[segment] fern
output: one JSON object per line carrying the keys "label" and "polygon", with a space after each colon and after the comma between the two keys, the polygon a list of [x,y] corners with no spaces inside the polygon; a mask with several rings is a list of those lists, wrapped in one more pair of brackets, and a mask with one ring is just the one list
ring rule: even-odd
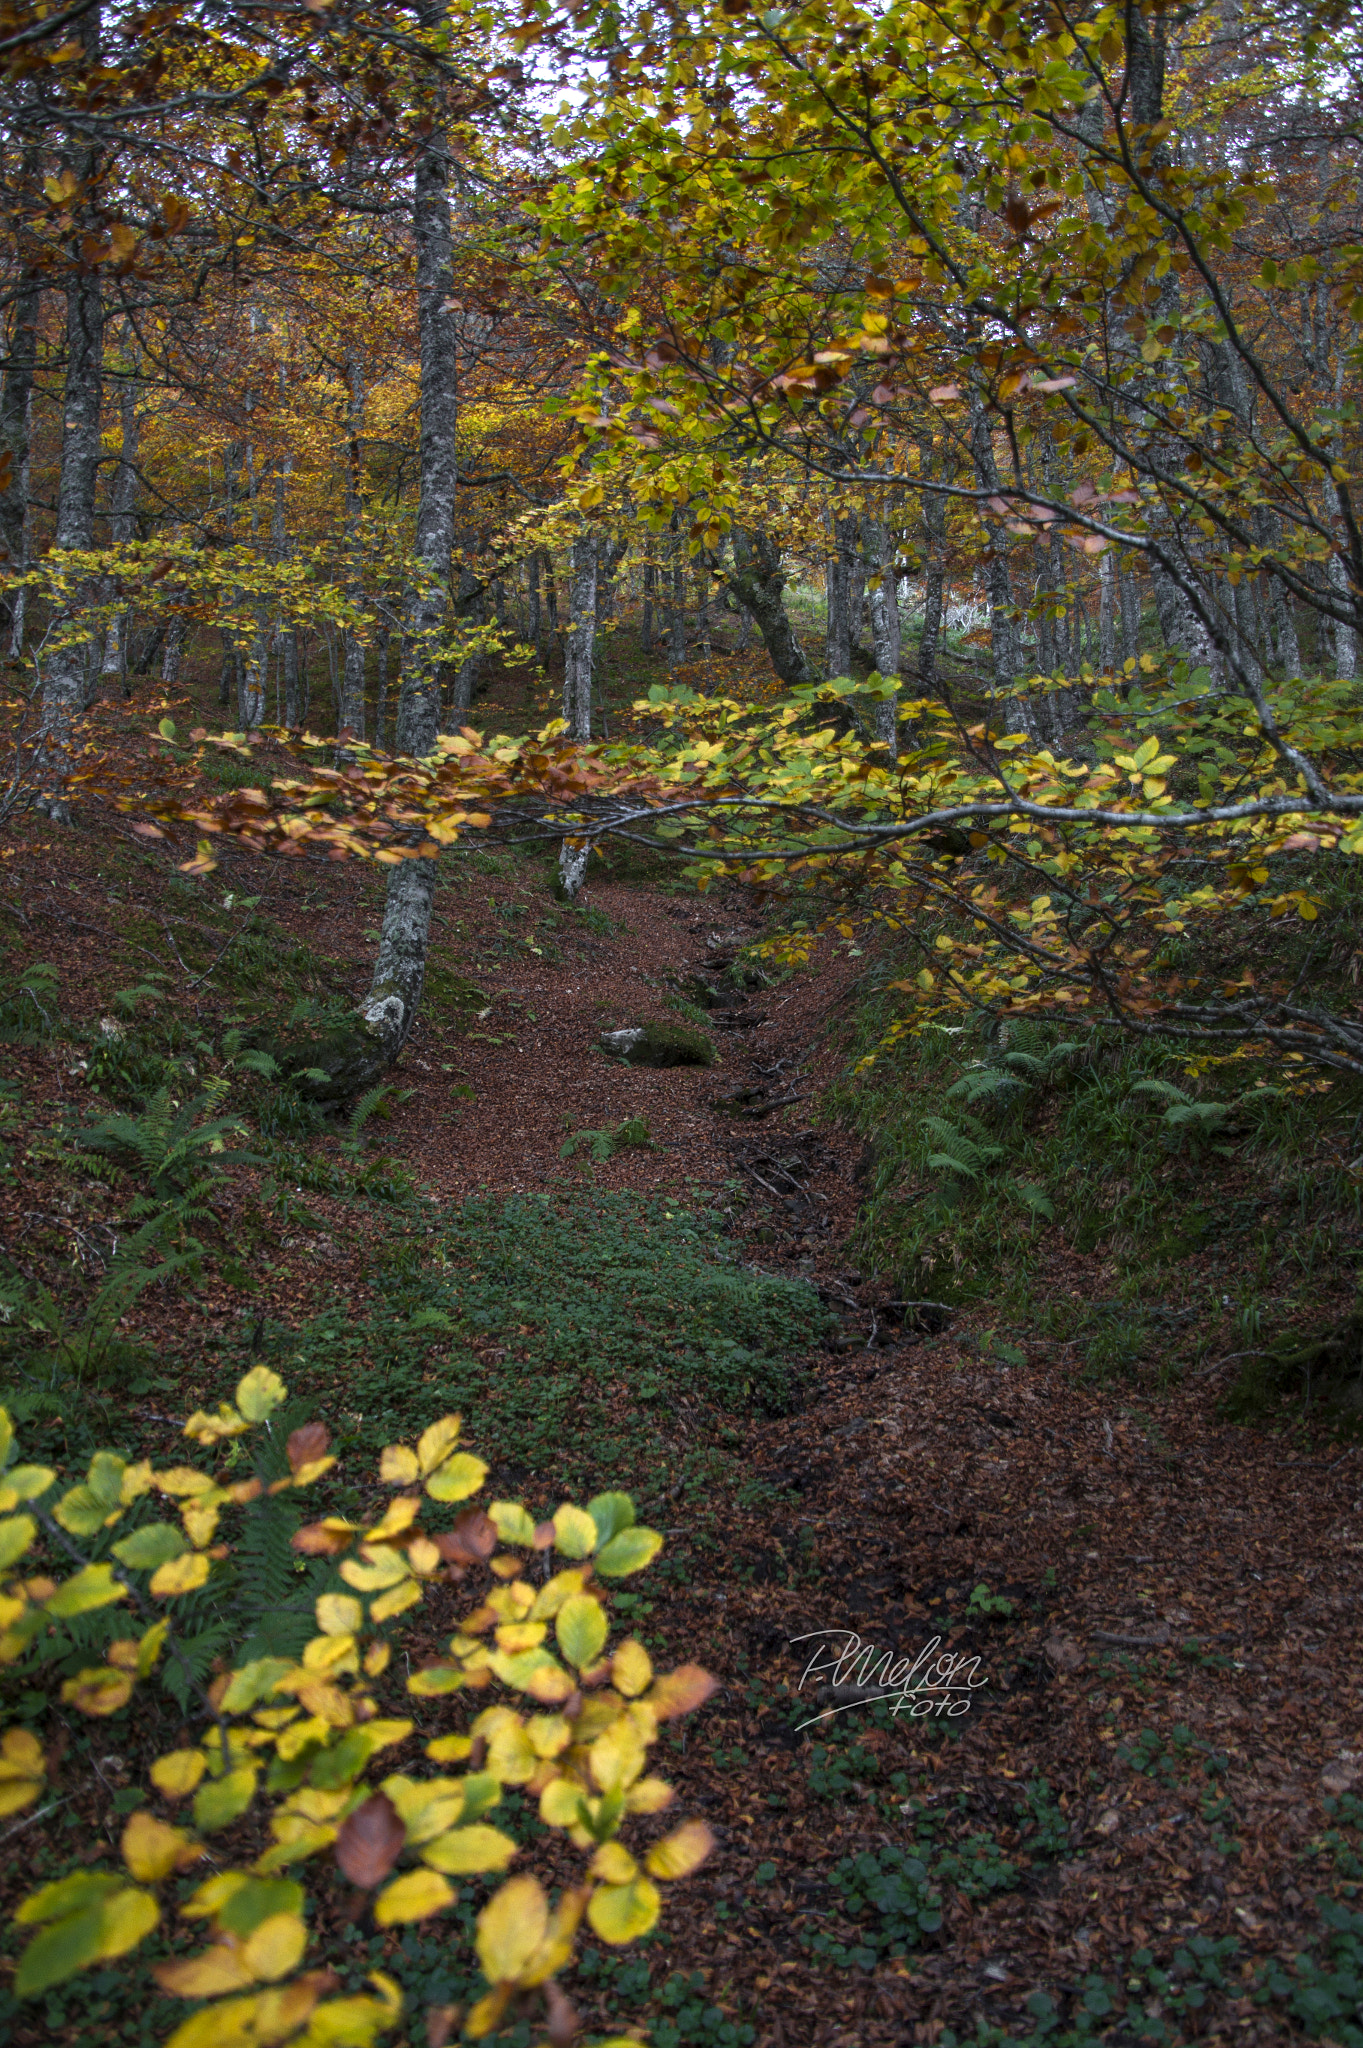
{"label": "fern", "polygon": [[0,1042],[28,1046],[39,1045],[57,1036],[56,998],[58,983],[57,971],[48,964],[35,963],[19,971],[14,981],[7,986],[0,984]]}
{"label": "fern", "polygon": [[981,1169],[1005,1157],[1003,1148],[988,1143],[981,1138],[972,1137],[941,1117],[931,1116],[923,1120],[923,1129],[936,1144],[937,1149],[929,1154],[927,1164],[931,1169],[969,1180],[978,1180]]}

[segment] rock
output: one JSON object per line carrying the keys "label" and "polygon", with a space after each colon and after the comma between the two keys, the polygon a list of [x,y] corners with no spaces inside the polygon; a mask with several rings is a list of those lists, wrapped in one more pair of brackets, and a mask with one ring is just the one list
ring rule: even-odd
{"label": "rock", "polygon": [[1084,1650],[1071,1639],[1054,1634],[1045,1644],[1044,1648],[1047,1659],[1055,1670],[1064,1673],[1074,1673],[1083,1668],[1086,1658]]}
{"label": "rock", "polygon": [[1357,1764],[1348,1758],[1340,1758],[1327,1765],[1321,1774],[1321,1784],[1324,1791],[1331,1796],[1340,1796],[1351,1791],[1359,1781],[1360,1773]]}
{"label": "rock", "polygon": [[702,1032],[690,1026],[658,1023],[651,1023],[644,1026],[603,1033],[600,1041],[604,1049],[634,1065],[660,1067],[713,1065],[717,1056],[713,1042]]}
{"label": "rock", "polygon": [[386,1066],[379,1037],[360,1018],[310,1038],[263,1040],[263,1047],[276,1061],[281,1077],[289,1080],[300,1094],[320,1103],[344,1102],[369,1090],[381,1076]]}

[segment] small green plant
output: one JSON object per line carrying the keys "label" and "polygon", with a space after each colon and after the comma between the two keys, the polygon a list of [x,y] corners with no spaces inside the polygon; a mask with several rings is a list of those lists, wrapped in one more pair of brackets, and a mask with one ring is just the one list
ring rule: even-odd
{"label": "small green plant", "polygon": [[239,1116],[211,1116],[225,1092],[226,1082],[218,1081],[184,1104],[176,1101],[169,1086],[161,1086],[141,1114],[114,1113],[72,1134],[77,1158],[95,1172],[102,1162],[113,1162],[117,1171],[134,1170],[147,1184],[130,1202],[128,1214],[134,1220],[171,1216],[180,1227],[206,1218],[212,1214],[209,1198],[220,1182],[223,1164],[257,1163],[255,1154],[227,1150],[228,1139],[242,1136],[244,1127]]}
{"label": "small green plant", "polygon": [[989,1619],[1008,1619],[1016,1613],[1016,1603],[1004,1595],[993,1593],[985,1583],[975,1585],[966,1608],[966,1616]]}
{"label": "small green plant", "polygon": [[571,1134],[560,1149],[560,1157],[568,1161],[585,1150],[591,1162],[605,1163],[620,1150],[630,1148],[657,1149],[646,1117],[635,1116],[625,1120],[612,1131],[583,1129]]}

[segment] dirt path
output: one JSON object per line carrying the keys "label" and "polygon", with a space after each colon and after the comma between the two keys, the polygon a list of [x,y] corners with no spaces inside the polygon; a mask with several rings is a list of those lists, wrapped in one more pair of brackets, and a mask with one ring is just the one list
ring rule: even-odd
{"label": "dirt path", "polygon": [[[808,1405],[781,1420],[660,1419],[660,1462],[716,1429],[731,1459],[710,1500],[684,1500],[672,1536],[685,1568],[650,1603],[650,1637],[713,1668],[724,1688],[669,1762],[687,1804],[715,1825],[722,1850],[675,1906],[663,1964],[694,1984],[674,2041],[884,2048],[987,2022],[1031,2040],[1047,2014],[1125,2039],[1280,2039],[1304,1982],[1280,1961],[1307,1952],[1322,1984],[1343,1954],[1318,1901],[1344,1911],[1359,1864],[1358,1561],[1363,1545],[1358,1457],[1286,1450],[1280,1439],[1218,1424],[1208,1386],[1157,1397],[1080,1385],[1045,1343],[1011,1366],[981,1355],[977,1323],[905,1310],[848,1263],[860,1145],[819,1117],[819,1092],[839,1071],[826,1026],[859,968],[829,955],[789,984],[753,992],[738,1025],[715,1029],[720,1065],[657,1071],[622,1067],[598,1048],[603,1028],[672,1018],[669,978],[710,970],[758,931],[749,905],[597,879],[585,913],[550,913],[543,878],[508,868],[438,898],[436,964],[482,990],[482,1011],[428,1012],[394,1080],[406,1090],[383,1139],[430,1191],[446,1198],[576,1187],[578,1170],[559,1157],[566,1135],[645,1117],[658,1149],[630,1148],[591,1168],[594,1187],[706,1200],[726,1212],[752,1263],[810,1279],[842,1317],[843,1335],[807,1360]],[[60,967],[72,1007],[99,1003],[136,970],[96,838],[17,846],[28,877],[21,932]],[[284,927],[330,955],[358,993],[371,957],[376,882],[331,870],[301,899],[270,895]],[[874,1672],[913,1664],[940,1680],[925,1718],[856,1696]],[[48,1102],[79,1094],[69,1054],[37,1050],[16,1060]],[[873,1658],[805,1673],[819,1631],[828,1645],[860,1638]],[[652,2004],[622,2013],[620,1984],[602,1980],[598,2018],[663,2025]],[[139,902],[145,951],[168,901],[148,879]],[[255,862],[233,855],[222,888],[270,888]],[[270,1314],[298,1314],[297,1301],[260,1300]],[[209,1289],[199,1313],[228,1313]],[[1279,1991],[1261,1972],[1279,1957]]]}

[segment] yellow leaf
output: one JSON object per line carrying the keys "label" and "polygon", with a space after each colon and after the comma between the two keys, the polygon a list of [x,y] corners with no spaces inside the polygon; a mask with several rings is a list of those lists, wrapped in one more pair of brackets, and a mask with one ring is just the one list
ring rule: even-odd
{"label": "yellow leaf", "polygon": [[570,1568],[555,1575],[545,1584],[536,1598],[529,1617],[535,1621],[552,1619],[570,1596],[583,1590],[584,1574],[580,1568]]}
{"label": "yellow leaf", "polygon": [[391,1883],[375,1898],[373,1910],[376,1925],[383,1926],[424,1919],[454,1902],[456,1894],[445,1878],[432,1869],[408,1872]]}
{"label": "yellow leaf", "polygon": [[483,1486],[488,1468],[484,1461],[467,1453],[459,1452],[449,1459],[426,1480],[426,1491],[433,1499],[443,1502],[455,1502],[468,1498]]}
{"label": "yellow leaf", "polygon": [[549,1903],[540,1882],[528,1874],[507,1881],[482,1910],[478,1918],[476,1944],[479,1961],[490,1984],[514,1982],[533,1957],[549,1929]]}
{"label": "yellow leaf", "polygon": [[555,1533],[555,1547],[562,1554],[572,1558],[587,1558],[597,1546],[598,1536],[595,1522],[589,1514],[569,1503],[563,1503],[553,1517]]}
{"label": "yellow leaf", "polygon": [[628,1884],[601,1886],[592,1893],[587,1915],[590,1925],[602,1940],[614,1945],[622,1945],[638,1939],[655,1925],[659,1915],[661,1900],[656,1886],[646,1877],[641,1877]]}
{"label": "yellow leaf", "polygon": [[195,1955],[153,1966],[152,1974],[162,1991],[183,1998],[209,1998],[245,1989],[255,1981],[254,1975],[234,1944],[216,1943]]}
{"label": "yellow leaf", "polygon": [[565,1775],[552,1780],[543,1790],[540,1800],[540,1815],[547,1825],[559,1828],[572,1828],[580,1823],[584,1789],[575,1778]]}
{"label": "yellow leaf", "polygon": [[324,1633],[332,1636],[353,1635],[361,1628],[363,1621],[363,1608],[361,1602],[352,1596],[331,1593],[318,1596],[315,1609],[317,1624]]}
{"label": "yellow leaf", "polygon": [[[318,2004],[328,1981],[320,1973],[310,1974],[289,1985],[263,1991],[247,1997],[230,1999],[194,2013],[170,2036],[165,2048],[274,2048],[274,2044],[294,2038]],[[353,2044],[362,2037],[356,2032],[347,2037]],[[338,2048],[345,2037],[333,2036]]]}
{"label": "yellow leaf", "polygon": [[409,1529],[420,1509],[420,1498],[415,1495],[398,1495],[391,1500],[381,1522],[365,1532],[365,1544],[380,1543]]}
{"label": "yellow leaf", "polygon": [[617,1839],[601,1844],[594,1856],[590,1867],[593,1875],[612,1885],[629,1884],[638,1874],[638,1866],[633,1857]]}
{"label": "yellow leaf", "polygon": [[635,1724],[622,1715],[592,1744],[590,1755],[593,1778],[602,1793],[628,1788],[641,1773],[646,1757],[645,1745]]}
{"label": "yellow leaf", "polygon": [[242,1950],[242,1958],[256,1979],[274,1982],[297,1967],[307,1946],[307,1929],[300,1915],[286,1911],[270,1915],[253,1929]]}
{"label": "yellow leaf", "polygon": [[365,1546],[364,1561],[345,1559],[340,1566],[340,1574],[344,1581],[360,1592],[374,1592],[391,1586],[409,1576],[406,1561],[401,1552],[389,1546]]}
{"label": "yellow leaf", "polygon": [[181,1509],[181,1519],[190,1542],[197,1549],[202,1549],[210,1543],[216,1530],[221,1510],[221,1502],[216,1493],[212,1497],[202,1496],[186,1501]]}
{"label": "yellow leaf", "polygon": [[428,1427],[419,1440],[416,1453],[421,1477],[425,1477],[441,1465],[458,1444],[461,1427],[461,1417],[456,1414],[445,1416]]}
{"label": "yellow leaf", "polygon": [[204,1852],[184,1831],[170,1826],[143,1810],[134,1812],[124,1830],[121,1843],[123,1858],[132,1877],[142,1883],[156,1883]]}
{"label": "yellow leaf", "polygon": [[423,1860],[435,1869],[451,1875],[463,1875],[504,1869],[517,1852],[517,1845],[512,1839],[491,1826],[474,1824],[466,1827],[455,1828],[428,1842],[420,1851]]}
{"label": "yellow leaf", "polygon": [[671,1803],[675,1795],[673,1788],[663,1779],[651,1776],[639,1780],[627,1790],[625,1804],[630,1813],[653,1813],[661,1810]]}
{"label": "yellow leaf", "polygon": [[493,1502],[487,1511],[501,1541],[524,1547],[532,1546],[535,1539],[535,1523],[521,1504],[509,1502]]}
{"label": "yellow leaf", "polygon": [[173,1497],[190,1497],[215,1490],[215,1483],[208,1475],[188,1467],[175,1467],[154,1474],[154,1481],[159,1490]]}
{"label": "yellow leaf", "polygon": [[573,1741],[573,1725],[563,1715],[534,1715],[525,1723],[525,1732],[536,1755],[542,1759],[552,1759],[561,1753]]}
{"label": "yellow leaf", "polygon": [[557,1642],[566,1660],[580,1670],[588,1668],[597,1660],[609,1633],[609,1624],[603,1604],[592,1595],[580,1593],[570,1597],[559,1611],[556,1622]]}
{"label": "yellow leaf", "polygon": [[63,1702],[90,1716],[104,1716],[120,1711],[131,1699],[134,1688],[134,1679],[131,1673],[106,1666],[84,1670],[62,1684],[61,1695]]}
{"label": "yellow leaf", "polygon": [[408,1446],[395,1445],[386,1447],[381,1454],[379,1477],[382,1482],[390,1485],[403,1486],[415,1483],[421,1475],[418,1457]]}
{"label": "yellow leaf", "polygon": [[0,1740],[0,1817],[18,1811],[38,1797],[45,1774],[45,1755],[35,1737],[26,1729],[10,1728]]}
{"label": "yellow leaf", "polygon": [[646,1867],[653,1876],[669,1880],[676,1880],[688,1876],[704,1862],[715,1846],[715,1837],[704,1821],[694,1820],[685,1823],[651,1847],[646,1856]]}
{"label": "yellow leaf", "polygon": [[250,1422],[261,1422],[285,1400],[287,1392],[285,1384],[276,1373],[261,1364],[249,1371],[239,1383],[236,1392],[236,1400],[239,1411]]}
{"label": "yellow leaf", "polygon": [[206,1762],[201,1750],[185,1748],[165,1754],[156,1760],[149,1769],[152,1782],[167,1799],[177,1801],[186,1797],[195,1790],[206,1768]]}
{"label": "yellow leaf", "polygon": [[612,1658],[611,1675],[614,1688],[625,1697],[631,1698],[643,1693],[651,1683],[653,1670],[648,1654],[641,1643],[632,1638],[619,1645]]}
{"label": "yellow leaf", "polygon": [[501,1783],[524,1784],[534,1775],[539,1760],[518,1717],[508,1710],[501,1710],[505,1716],[489,1731],[488,1750],[484,1768]]}
{"label": "yellow leaf", "polygon": [[398,1585],[371,1602],[370,1617],[372,1622],[380,1623],[418,1603],[423,1599],[423,1591],[419,1582],[412,1578]]}
{"label": "yellow leaf", "polygon": [[203,1551],[191,1551],[160,1566],[152,1575],[149,1590],[153,1597],[163,1598],[172,1597],[195,1590],[207,1582],[211,1569],[209,1557]]}

